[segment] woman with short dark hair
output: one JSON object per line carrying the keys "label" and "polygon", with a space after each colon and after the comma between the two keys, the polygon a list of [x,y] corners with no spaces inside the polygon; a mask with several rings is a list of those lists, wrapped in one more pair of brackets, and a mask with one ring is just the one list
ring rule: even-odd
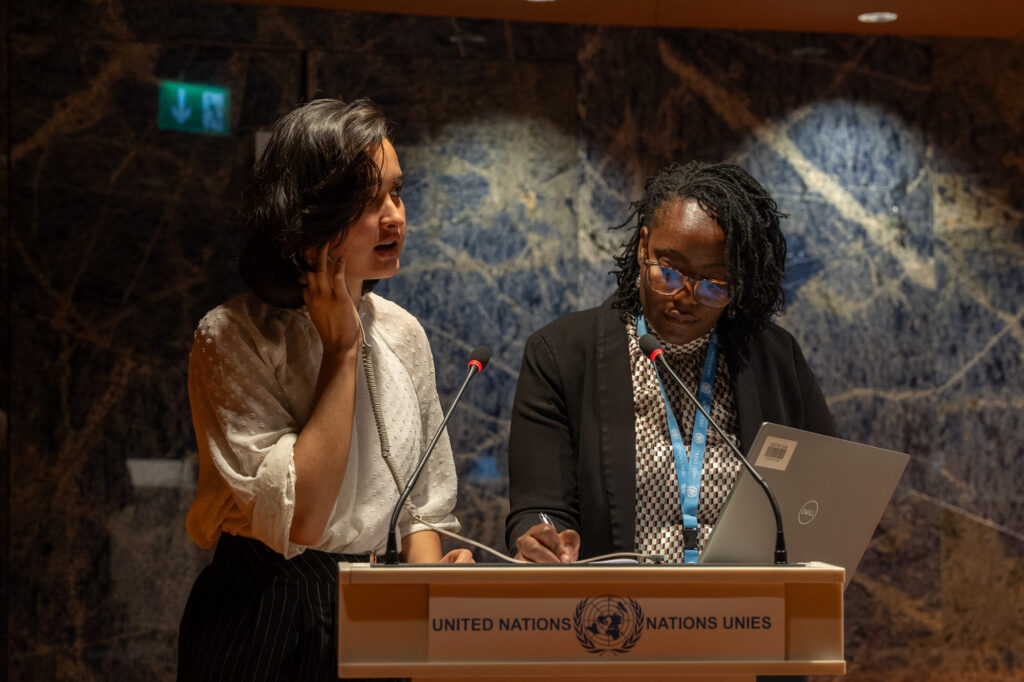
{"label": "woman with short dark hair", "polygon": [[[188,533],[201,548],[217,547],[212,561],[197,578],[182,617],[178,680],[337,680],[337,561],[365,561],[384,548],[391,513],[425,448],[442,421],[429,343],[418,321],[399,306],[371,293],[375,281],[397,274],[405,236],[405,209],[401,197],[403,176],[384,116],[372,102],[320,99],[296,108],[277,122],[245,192],[244,213],[251,234],[240,267],[250,290],[207,313],[196,330],[189,368],[189,393],[199,450],[199,482],[187,519]],[[442,557],[440,535],[422,522],[454,530],[455,472],[449,440],[442,435],[399,521],[402,559],[409,562],[471,562],[468,550],[456,550]]]}
{"label": "woman with short dark hair", "polygon": [[[267,303],[286,308],[299,308],[305,304],[300,274],[316,270],[318,264],[309,259],[316,249],[345,234],[375,196],[381,182],[381,171],[372,155],[390,136],[389,123],[377,106],[365,98],[348,104],[334,99],[319,99],[301,106],[280,119],[256,163],[252,176],[244,192],[242,209],[249,235],[240,266],[242,278],[254,293]],[[370,291],[377,280],[368,280],[362,293]]]}

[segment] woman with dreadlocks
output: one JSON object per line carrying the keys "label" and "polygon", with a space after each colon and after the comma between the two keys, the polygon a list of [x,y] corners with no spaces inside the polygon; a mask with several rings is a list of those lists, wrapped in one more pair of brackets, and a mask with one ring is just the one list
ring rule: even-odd
{"label": "woman with dreadlocks", "polygon": [[[641,349],[639,339],[649,332],[657,336],[674,371],[710,404],[709,412],[744,452],[765,420],[830,435],[836,430],[825,399],[793,336],[769,320],[782,306],[786,244],[778,222],[784,215],[758,182],[737,165],[693,163],[669,166],[645,183],[645,198],[633,204],[636,223],[616,262],[617,290],[602,306],[563,317],[533,334],[527,342],[513,410],[509,445],[510,505],[506,534],[509,547],[525,559],[537,562],[563,562],[615,552],[664,555],[669,562],[692,561],[707,539],[741,466],[716,430],[695,419],[697,410],[673,381],[660,382],[654,366]],[[696,468],[699,493],[694,514],[683,513],[676,462]]]}

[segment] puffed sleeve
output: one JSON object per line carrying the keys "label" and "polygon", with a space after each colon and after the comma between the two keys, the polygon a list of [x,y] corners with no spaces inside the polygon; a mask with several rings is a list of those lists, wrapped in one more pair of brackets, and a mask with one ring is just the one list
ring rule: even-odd
{"label": "puffed sleeve", "polygon": [[261,337],[255,326],[237,311],[218,309],[204,317],[195,335],[189,366],[189,394],[200,457],[200,468],[196,499],[187,517],[188,532],[201,547],[213,546],[222,529],[256,538],[288,558],[303,550],[289,541],[295,498],[295,471],[292,452],[300,427],[291,410],[269,355],[271,344]]}

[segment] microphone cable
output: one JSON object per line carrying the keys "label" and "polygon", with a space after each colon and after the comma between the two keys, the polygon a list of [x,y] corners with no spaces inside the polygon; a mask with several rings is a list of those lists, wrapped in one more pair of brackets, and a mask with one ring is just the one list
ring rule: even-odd
{"label": "microphone cable", "polygon": [[[507,555],[481,543],[470,539],[426,521],[417,513],[411,513],[412,518],[438,532],[476,547],[509,563],[524,565],[561,565],[559,564],[541,564],[520,559]],[[621,559],[635,559],[639,562],[644,560],[659,564],[664,561],[664,555],[658,554],[649,554],[625,552],[618,552],[582,559],[570,563],[575,564],[586,564],[606,562]]]}
{"label": "microphone cable", "polygon": [[[379,394],[377,389],[375,369],[369,354],[370,346],[363,340],[361,350],[362,361],[369,400],[379,439],[381,455],[396,485],[397,489],[400,495],[406,485],[400,479],[396,465],[391,457],[390,443],[380,404]],[[410,500],[406,499],[404,507],[409,514],[414,513],[415,507]]]}

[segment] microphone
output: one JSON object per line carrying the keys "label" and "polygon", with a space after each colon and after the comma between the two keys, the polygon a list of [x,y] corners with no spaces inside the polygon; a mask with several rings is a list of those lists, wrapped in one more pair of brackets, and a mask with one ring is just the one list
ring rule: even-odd
{"label": "microphone", "polygon": [[718,433],[743,465],[766,493],[774,515],[777,529],[776,544],[774,552],[774,563],[784,565],[788,563],[781,514],[775,496],[765,480],[741,453],[717,422],[710,415],[671,367],[664,355],[664,351],[659,340],[652,334],[648,333],[639,339],[640,348],[657,365],[660,359],[661,365],[673,379],[683,390],[686,395],[696,406]]}
{"label": "microphone", "polygon": [[470,368],[466,377],[431,441],[418,462],[417,466],[404,489],[394,509],[390,520],[386,548],[381,563],[386,564],[400,564],[400,558],[397,546],[397,525],[401,511],[407,499],[411,493],[428,459],[439,439],[470,381],[474,376],[483,370],[490,358],[490,352],[486,347],[478,346],[471,353],[467,366]]}

